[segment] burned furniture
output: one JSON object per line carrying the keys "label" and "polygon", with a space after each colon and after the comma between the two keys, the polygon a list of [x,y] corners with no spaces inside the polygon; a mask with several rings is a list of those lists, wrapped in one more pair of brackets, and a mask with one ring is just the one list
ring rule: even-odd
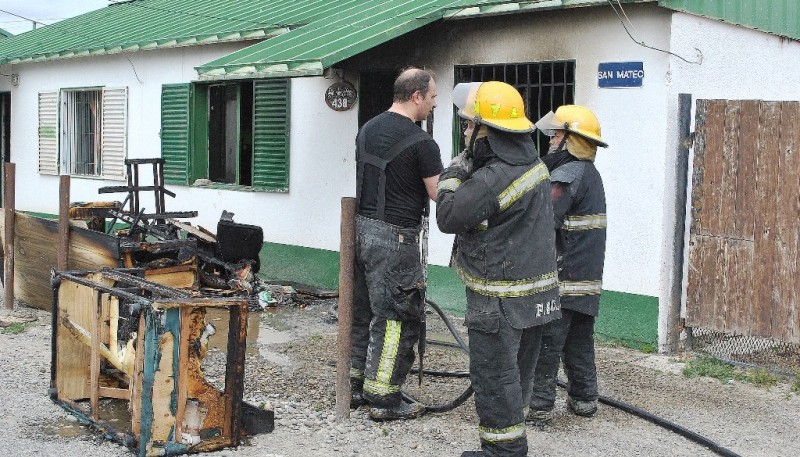
{"label": "burned furniture", "polygon": [[[165,196],[175,197],[176,195],[164,187],[163,167],[165,162],[163,158],[151,158],[147,159],[125,159],[127,184],[123,186],[110,186],[102,187],[97,191],[101,194],[125,192],[127,195],[118,209],[108,210],[112,218],[110,231],[117,220],[130,224],[125,236],[132,239],[144,240],[148,234],[155,234],[161,239],[167,239],[176,237],[164,220],[171,219],[191,218],[197,216],[197,211],[167,212],[165,205]],[[152,169],[152,183],[141,185],[139,165],[150,165]],[[140,192],[153,192],[153,207],[151,213],[146,213],[146,208],[143,207]]]}
{"label": "burned furniture", "polygon": [[[54,401],[108,437],[134,450],[141,457],[207,451],[238,445],[242,435],[273,430],[274,412],[244,404],[242,400],[247,326],[247,299],[239,298],[206,297],[197,291],[177,289],[145,279],[142,269],[103,269],[92,271],[54,272],[52,286],[53,308],[51,376],[50,396]],[[220,387],[205,378],[201,368],[208,349],[208,339],[215,329],[206,320],[206,313],[222,311],[229,330],[225,344],[227,355],[225,366],[224,386]],[[129,421],[110,421],[106,409],[119,402],[125,403]]]}

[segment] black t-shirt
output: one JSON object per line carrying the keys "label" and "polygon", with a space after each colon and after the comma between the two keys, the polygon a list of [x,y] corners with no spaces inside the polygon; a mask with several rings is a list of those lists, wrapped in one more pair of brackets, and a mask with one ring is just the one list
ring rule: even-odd
{"label": "black t-shirt", "polygon": [[[423,180],[441,173],[443,169],[438,145],[430,138],[414,144],[400,153],[386,166],[385,203],[385,222],[402,227],[412,227],[419,224],[429,198]],[[366,135],[365,148],[372,154],[383,158],[396,143],[409,136],[422,131],[411,119],[396,113],[387,111],[380,114],[363,127],[359,135]],[[377,219],[377,204],[378,184],[380,169],[365,163],[360,203],[358,213],[364,216]]]}

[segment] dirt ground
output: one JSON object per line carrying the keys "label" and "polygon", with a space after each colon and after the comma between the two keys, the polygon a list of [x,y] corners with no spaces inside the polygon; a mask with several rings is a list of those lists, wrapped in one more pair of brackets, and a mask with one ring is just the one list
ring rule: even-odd
{"label": "dirt ground", "polygon": [[[531,456],[707,456],[719,455],[768,456],[800,456],[800,396],[792,392],[787,381],[769,389],[738,382],[723,383],[714,378],[687,378],[681,374],[685,359],[643,353],[624,348],[599,346],[597,358],[601,395],[609,399],[624,402],[666,420],[719,445],[718,453],[681,435],[603,403],[596,418],[575,417],[566,410],[564,393],[560,388],[554,422],[542,428],[529,425],[527,432]],[[369,421],[365,407],[352,411],[349,420],[335,420],[335,392],[336,324],[330,313],[331,301],[319,301],[304,307],[289,306],[250,315],[244,399],[254,405],[267,405],[275,408],[276,422],[274,432],[247,438],[238,448],[204,454],[209,456],[296,457],[315,456],[459,456],[462,451],[478,449],[477,420],[472,399],[450,412],[427,415],[415,421],[380,423]],[[134,455],[130,450],[102,439],[48,399],[50,351],[50,318],[47,312],[20,307],[12,314],[36,318],[20,332],[0,331],[0,429],[6,431],[0,441],[0,456],[68,456],[97,457]],[[452,401],[468,384],[468,379],[426,377],[420,388],[413,374],[406,386],[407,391],[428,404],[443,404]],[[425,368],[447,371],[466,371],[467,357],[454,348],[429,345]],[[204,368],[208,379],[217,379],[224,370],[224,355],[212,342]],[[448,340],[445,327],[434,313],[429,316],[429,337]],[[463,323],[454,318],[455,326],[463,331]]]}

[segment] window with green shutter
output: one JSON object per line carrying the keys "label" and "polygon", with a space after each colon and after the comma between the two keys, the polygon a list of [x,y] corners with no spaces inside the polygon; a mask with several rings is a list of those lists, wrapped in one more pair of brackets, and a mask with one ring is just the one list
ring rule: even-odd
{"label": "window with green shutter", "polygon": [[161,155],[164,160],[164,179],[166,183],[175,184],[189,184],[189,168],[191,150],[190,143],[191,124],[190,119],[190,104],[192,96],[192,84],[185,84],[162,85],[161,108]]}
{"label": "window with green shutter", "polygon": [[165,160],[165,181],[174,184],[198,184],[232,186],[262,191],[287,192],[289,167],[289,82],[286,78],[255,81],[166,85],[162,86],[162,127],[161,134],[162,156]]}

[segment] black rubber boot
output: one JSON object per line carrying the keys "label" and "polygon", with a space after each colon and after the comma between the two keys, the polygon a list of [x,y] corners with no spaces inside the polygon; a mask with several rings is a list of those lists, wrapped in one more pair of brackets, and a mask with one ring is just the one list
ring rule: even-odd
{"label": "black rubber boot", "polygon": [[483,453],[483,451],[464,451],[461,455],[461,457],[484,457],[486,454]]}
{"label": "black rubber boot", "polygon": [[386,421],[412,419],[420,417],[425,414],[425,406],[420,403],[411,403],[401,402],[400,406],[392,407],[371,407],[369,413],[370,419],[377,421]]}
{"label": "black rubber boot", "polygon": [[526,423],[533,425],[542,427],[551,423],[553,418],[553,410],[541,410],[531,409],[526,417]]}
{"label": "black rubber boot", "polygon": [[368,403],[363,394],[363,385],[364,379],[350,378],[351,387],[351,391],[350,408],[355,409],[359,407]]}
{"label": "black rubber boot", "polygon": [[587,417],[592,417],[596,414],[597,410],[597,400],[579,400],[573,397],[569,396],[567,401],[568,409],[578,416]]}

